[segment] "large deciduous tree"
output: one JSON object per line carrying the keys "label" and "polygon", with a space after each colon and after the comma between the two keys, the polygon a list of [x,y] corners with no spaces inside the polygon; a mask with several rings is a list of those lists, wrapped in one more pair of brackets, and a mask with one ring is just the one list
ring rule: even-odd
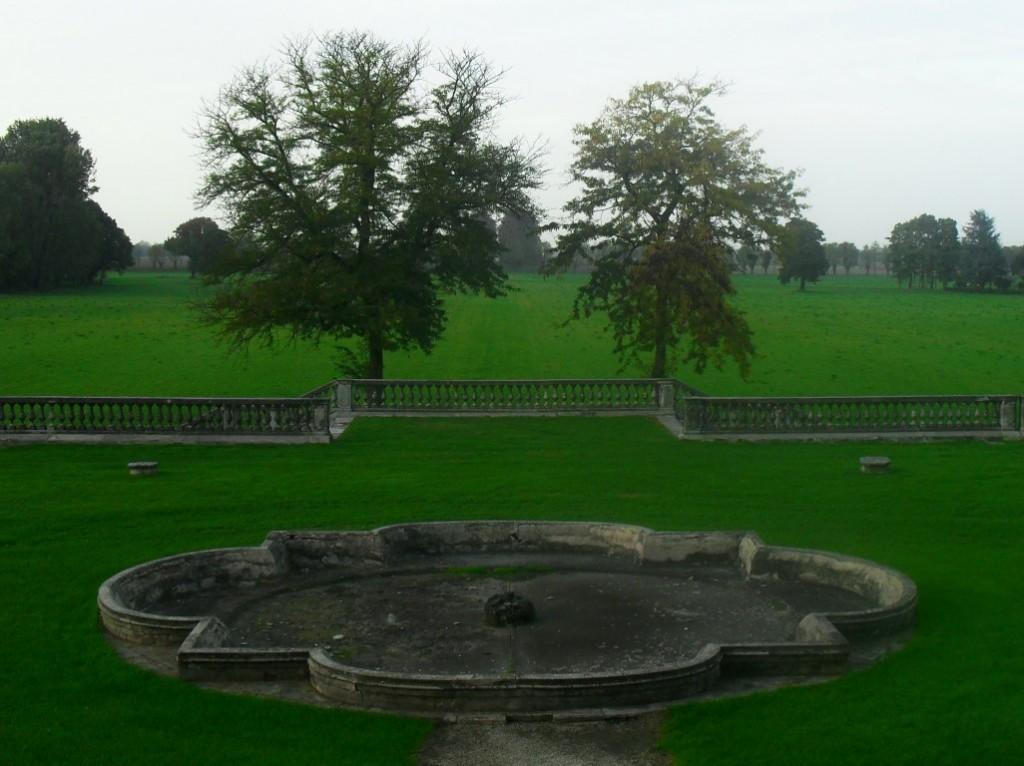
{"label": "large deciduous tree", "polygon": [[763,254],[762,249],[744,242],[739,248],[736,253],[736,259],[738,267],[744,272],[754,273],[756,267]]}
{"label": "large deciduous tree", "polygon": [[101,280],[108,270],[122,271],[131,264],[131,242],[113,220],[90,197],[97,190],[94,182],[95,164],[91,153],[81,145],[80,135],[58,119],[17,120],[0,139],[0,289],[46,290],[65,285],[82,285]]}
{"label": "large deciduous tree", "polygon": [[558,239],[555,268],[568,269],[580,258],[593,262],[590,278],[577,294],[573,316],[605,312],[615,340],[615,348],[624,365],[648,363],[651,376],[666,376],[670,352],[675,349],[700,372],[710,362],[719,367],[730,357],[746,375],[753,349],[749,325],[730,299],[735,292],[730,279],[731,246],[773,241],[778,231],[778,221],[799,209],[793,174],[768,166],[746,128],[727,129],[717,121],[708,100],[724,92],[723,86],[692,81],[656,82],[635,86],[624,99],[611,99],[596,121],[576,127],[572,177],[582,191],[564,207],[569,219]]}
{"label": "large deciduous tree", "polygon": [[869,245],[867,244],[861,248],[861,260],[866,274],[873,274],[877,268],[884,265],[887,261],[888,255],[885,248],[876,241]]}
{"label": "large deciduous tree", "polygon": [[860,258],[860,252],[854,243],[848,242],[843,242],[839,243],[825,243],[826,256],[834,276],[837,266],[842,266],[847,277],[851,269],[856,266]]}
{"label": "large deciduous tree", "polygon": [[962,254],[960,265],[960,280],[963,284],[979,288],[983,288],[991,284],[998,284],[1006,278],[1008,267],[1000,242],[1000,236],[995,228],[994,219],[982,209],[971,211],[969,222],[964,227]]}
{"label": "large deciduous tree", "polygon": [[162,244],[165,249],[187,257],[191,277],[210,271],[215,263],[226,256],[231,242],[229,234],[220,228],[217,223],[208,217],[195,217],[177,226],[172,236]]}
{"label": "large deciduous tree", "polygon": [[539,185],[538,161],[519,142],[497,143],[491,131],[503,100],[497,90],[498,75],[477,53],[449,54],[427,78],[428,54],[422,46],[399,47],[365,34],[339,34],[291,46],[278,66],[256,66],[243,71],[206,110],[200,129],[208,167],[200,199],[220,205],[229,215],[235,243],[230,258],[221,259],[207,276],[217,287],[206,313],[237,343],[272,339],[280,328],[296,339],[357,338],[357,351],[346,351],[343,367],[349,373],[382,378],[385,352],[413,347],[430,351],[446,321],[442,293],[467,290],[493,297],[502,294],[507,280],[495,256],[500,252],[492,219],[506,212],[536,215],[527,192]]}
{"label": "large deciduous tree", "polygon": [[824,236],[817,225],[805,219],[797,218],[788,222],[785,226],[778,253],[781,263],[779,275],[780,280],[784,285],[794,280],[799,281],[799,290],[804,291],[807,282],[817,282],[819,278],[827,273],[829,266],[823,242]]}
{"label": "large deciduous tree", "polygon": [[894,226],[889,238],[889,252],[891,269],[901,283],[906,282],[908,288],[912,288],[916,278],[919,286],[934,287],[937,281],[945,285],[957,278],[960,247],[956,221],[948,218],[937,218],[929,214],[923,214]]}
{"label": "large deciduous tree", "polygon": [[521,217],[513,213],[508,213],[502,218],[498,228],[498,238],[502,248],[499,259],[504,269],[509,272],[524,272],[537,273],[541,268],[544,260],[543,245],[539,235],[539,223],[531,216]]}

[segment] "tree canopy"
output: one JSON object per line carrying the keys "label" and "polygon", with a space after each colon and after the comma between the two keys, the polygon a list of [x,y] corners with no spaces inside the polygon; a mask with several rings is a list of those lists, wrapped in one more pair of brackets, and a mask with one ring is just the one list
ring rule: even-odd
{"label": "tree canopy", "polygon": [[763,248],[758,247],[744,242],[735,253],[737,266],[744,272],[753,273],[756,267],[763,257]]}
{"label": "tree canopy", "polygon": [[785,284],[797,279],[801,291],[805,290],[806,282],[817,282],[819,278],[827,273],[829,266],[823,242],[824,236],[817,225],[805,219],[797,218],[786,223],[778,254],[782,265],[779,274],[780,281]]}
{"label": "tree canopy", "polygon": [[48,118],[14,122],[0,139],[0,289],[45,290],[67,285],[84,285],[100,280],[108,270],[122,271],[131,264],[132,243],[115,222],[90,196],[97,191],[94,181],[95,163],[90,152],[82,146],[79,134],[68,128],[62,120]]}
{"label": "tree canopy", "polygon": [[498,227],[498,238],[502,249],[499,259],[506,272],[536,272],[540,271],[544,261],[543,243],[539,235],[539,224],[533,216],[527,214],[522,217],[511,212],[504,215]]}
{"label": "tree canopy", "polygon": [[960,248],[956,221],[948,218],[939,219],[929,214],[924,214],[895,225],[889,238],[889,257],[890,269],[900,282],[904,282],[912,288],[916,277],[919,286],[934,287],[937,281],[945,285],[957,277]]}
{"label": "tree canopy", "polygon": [[507,279],[496,258],[500,249],[492,219],[509,211],[522,215],[536,215],[528,192],[539,185],[538,159],[519,142],[497,143],[492,131],[503,100],[497,89],[498,73],[475,52],[445,55],[428,79],[428,53],[422,45],[400,46],[363,34],[338,34],[288,46],[283,62],[246,68],[205,111],[200,130],[208,167],[200,198],[227,211],[235,241],[230,257],[220,260],[206,278],[218,286],[206,312],[237,343],[272,339],[277,329],[318,342],[325,337],[359,339],[357,349],[345,352],[343,370],[375,378],[383,376],[384,351],[416,347],[429,352],[447,321],[441,293],[467,290],[493,297],[503,293]]}
{"label": "tree canopy", "polygon": [[720,367],[731,357],[746,375],[752,350],[751,332],[741,312],[729,300],[735,291],[730,281],[730,251],[735,244],[772,243],[779,231],[778,220],[799,210],[793,174],[768,166],[746,128],[727,129],[718,122],[708,101],[725,90],[720,84],[690,81],[645,83],[632,88],[624,99],[611,99],[596,121],[576,127],[572,178],[582,190],[565,208],[569,218],[558,239],[554,269],[568,269],[580,258],[592,262],[590,280],[578,291],[573,316],[605,312],[623,365],[642,364],[650,354],[649,371],[656,378],[667,374],[669,352],[675,349],[700,372],[710,362]]}
{"label": "tree canopy", "polygon": [[163,243],[163,247],[167,250],[187,257],[191,276],[208,272],[218,260],[226,257],[231,242],[229,234],[221,229],[216,222],[208,217],[195,217],[177,226],[172,236]]}
{"label": "tree canopy", "polygon": [[861,259],[864,269],[867,274],[871,274],[880,266],[888,268],[887,264],[889,263],[887,249],[877,242],[864,245],[861,249]]}
{"label": "tree canopy", "polygon": [[856,266],[860,259],[860,252],[856,246],[850,242],[843,242],[837,243],[829,242],[824,245],[827,260],[834,276],[836,272],[837,267],[841,266],[846,274],[849,275],[851,269]]}
{"label": "tree canopy", "polygon": [[963,232],[963,251],[960,263],[960,282],[967,286],[982,288],[992,285],[1006,287],[1005,281],[1007,276],[1008,266],[1000,244],[1000,236],[996,230],[994,219],[983,210],[973,210]]}

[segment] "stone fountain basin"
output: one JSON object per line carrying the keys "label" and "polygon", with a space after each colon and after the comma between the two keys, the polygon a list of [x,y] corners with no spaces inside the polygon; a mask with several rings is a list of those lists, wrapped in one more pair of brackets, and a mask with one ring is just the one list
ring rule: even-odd
{"label": "stone fountain basin", "polygon": [[[196,681],[258,681],[305,678],[322,697],[347,705],[434,715],[468,712],[534,712],[623,708],[666,703],[709,690],[725,675],[801,676],[839,674],[847,668],[852,642],[898,634],[913,624],[917,588],[905,575],[872,562],[827,552],[768,546],[751,532],[658,532],[630,525],[547,522],[468,522],[397,525],[370,531],[273,531],[259,547],[210,550],[168,557],[126,570],[101,585],[98,600],[102,624],[114,637],[134,643],[176,646],[179,675]],[[483,605],[490,596],[510,589],[527,597],[536,605],[535,622],[497,629],[484,623]]]}

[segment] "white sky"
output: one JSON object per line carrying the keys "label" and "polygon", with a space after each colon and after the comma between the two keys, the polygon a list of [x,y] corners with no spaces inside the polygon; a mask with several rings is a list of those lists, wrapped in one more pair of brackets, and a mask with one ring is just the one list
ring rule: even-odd
{"label": "white sky", "polygon": [[193,196],[200,178],[196,142],[190,137],[203,99],[212,99],[242,66],[275,56],[286,37],[359,28],[398,43],[423,38],[436,50],[473,47],[506,72],[503,91],[514,99],[505,112],[500,131],[547,142],[549,174],[539,200],[554,216],[571,193],[566,185],[573,124],[594,120],[608,97],[624,95],[632,83],[702,74],[731,82],[731,92],[715,104],[724,125],[745,124],[759,132],[769,163],[802,170],[810,216],[833,242],[884,240],[894,223],[927,212],[965,222],[970,210],[981,207],[993,215],[1007,245],[1024,241],[1024,3],[989,0],[865,0],[857,3],[834,0],[551,0],[536,2],[345,0],[194,0],[134,1],[0,0],[0,131],[19,118],[58,116],[79,132],[98,163],[99,201],[134,240],[163,241],[177,224],[195,214]]}

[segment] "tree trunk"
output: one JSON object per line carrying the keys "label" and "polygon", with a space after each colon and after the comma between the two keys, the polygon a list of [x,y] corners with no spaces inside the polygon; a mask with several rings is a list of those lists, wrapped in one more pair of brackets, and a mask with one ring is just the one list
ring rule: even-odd
{"label": "tree trunk", "polygon": [[662,290],[657,288],[656,295],[654,354],[651,376],[657,378],[662,378],[666,376],[668,322],[666,300]]}
{"label": "tree trunk", "polygon": [[652,368],[651,376],[655,378],[661,378],[666,377],[665,371],[666,365],[666,346],[664,338],[656,338],[655,345],[655,353]]}
{"label": "tree trunk", "polygon": [[801,277],[800,282],[800,291],[805,291],[805,278]]}
{"label": "tree trunk", "polygon": [[382,332],[378,329],[372,329],[367,337],[368,353],[367,376],[370,379],[382,379],[384,375],[383,365],[384,361],[383,336]]}

